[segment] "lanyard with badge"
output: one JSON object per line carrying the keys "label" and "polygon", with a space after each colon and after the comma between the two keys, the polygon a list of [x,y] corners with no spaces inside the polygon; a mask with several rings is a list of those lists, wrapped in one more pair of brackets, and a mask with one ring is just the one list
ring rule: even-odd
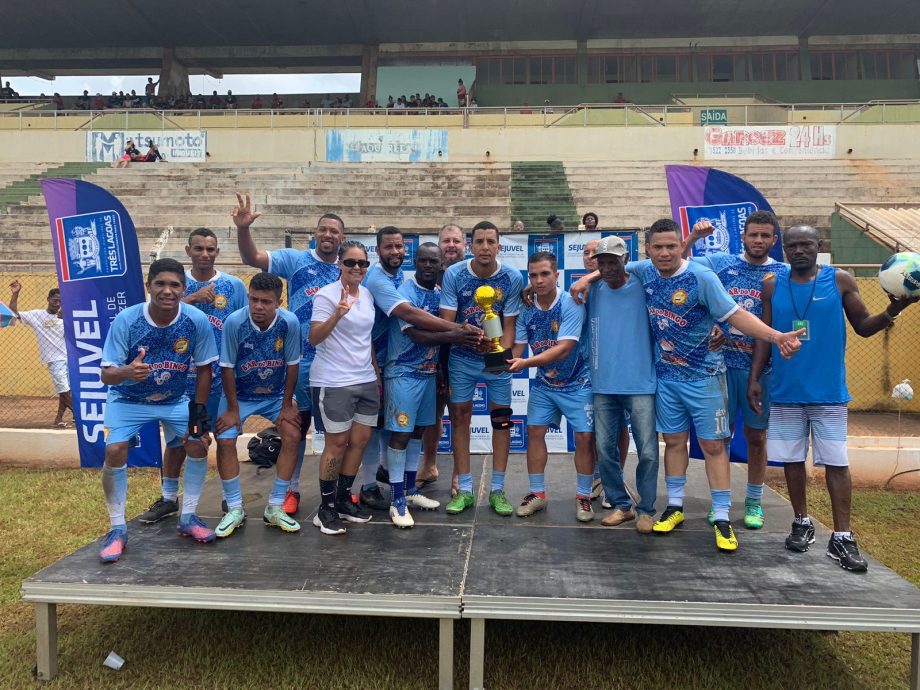
{"label": "lanyard with badge", "polygon": [[792,289],[792,280],[790,275],[788,279],[788,284],[790,300],[793,311],[796,317],[792,322],[792,330],[797,331],[803,329],[806,331],[797,338],[801,341],[806,341],[810,340],[810,322],[806,318],[809,309],[814,298],[818,276],[820,271],[816,270],[811,292],[802,314],[800,315],[797,307]]}

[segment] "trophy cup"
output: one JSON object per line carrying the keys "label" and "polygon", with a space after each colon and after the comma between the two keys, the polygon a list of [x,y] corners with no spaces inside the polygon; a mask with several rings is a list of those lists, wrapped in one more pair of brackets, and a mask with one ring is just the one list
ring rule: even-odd
{"label": "trophy cup", "polygon": [[507,372],[512,353],[502,347],[501,342],[503,331],[501,320],[492,308],[497,297],[495,289],[487,285],[482,285],[475,290],[474,301],[485,313],[482,324],[482,328],[485,335],[491,342],[491,349],[483,355],[485,365],[484,370],[490,373],[497,374]]}

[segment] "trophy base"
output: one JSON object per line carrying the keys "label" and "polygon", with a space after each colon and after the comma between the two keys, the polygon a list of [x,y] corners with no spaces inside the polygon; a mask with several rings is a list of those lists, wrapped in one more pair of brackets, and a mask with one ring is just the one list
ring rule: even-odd
{"label": "trophy base", "polygon": [[507,372],[509,368],[509,362],[512,357],[512,350],[504,350],[500,352],[491,352],[483,354],[484,362],[484,371],[493,374],[498,374]]}

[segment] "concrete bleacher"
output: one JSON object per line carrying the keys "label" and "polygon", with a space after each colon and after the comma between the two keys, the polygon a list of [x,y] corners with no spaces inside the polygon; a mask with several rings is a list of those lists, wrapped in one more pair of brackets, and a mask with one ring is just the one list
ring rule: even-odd
{"label": "concrete bleacher", "polygon": [[[169,227],[172,231],[161,255],[184,258],[183,246],[189,230],[201,226],[213,229],[221,240],[223,262],[239,262],[230,210],[235,204],[235,191],[250,192],[256,209],[264,214],[253,228],[260,248],[284,247],[284,232],[312,229],[322,212],[333,211],[344,217],[349,234],[366,233],[369,226],[397,225],[407,232],[433,232],[449,220],[468,228],[486,218],[507,229],[512,219],[512,188],[521,170],[509,164],[450,163],[446,164],[252,164],[214,163],[183,165],[171,164],[81,170],[83,178],[111,190],[129,210],[137,229],[142,257],[146,260],[153,245]],[[920,161],[809,161],[724,163],[718,167],[746,178],[770,200],[784,225],[803,222],[815,225],[827,237],[836,201],[910,202],[920,199]],[[600,216],[602,227],[645,227],[657,218],[671,215],[662,162],[657,162],[565,163],[565,177],[559,181],[559,165],[546,166],[549,186],[568,185],[575,206],[564,211],[578,216],[564,219],[572,231],[585,211],[592,210]],[[52,258],[47,212],[40,195],[0,210],[0,267],[12,261],[47,262]],[[0,182],[53,172],[55,164],[8,164],[0,166]],[[529,166],[525,182],[536,199],[541,189],[540,166]],[[528,231],[545,232],[547,228],[534,217]],[[295,236],[297,247],[305,240]]]}

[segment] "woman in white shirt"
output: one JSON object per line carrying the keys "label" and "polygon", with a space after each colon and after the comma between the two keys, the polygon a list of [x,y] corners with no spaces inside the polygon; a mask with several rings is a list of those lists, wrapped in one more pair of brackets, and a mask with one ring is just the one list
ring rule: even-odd
{"label": "woman in white shirt", "polygon": [[375,314],[372,294],[361,284],[369,266],[365,246],[357,241],[346,241],[339,248],[340,279],[320,289],[315,296],[308,342],[316,348],[316,356],[310,368],[310,380],[315,428],[325,433],[325,445],[320,461],[319,476],[321,503],[313,523],[323,534],[344,534],[346,530],[342,520],[355,523],[368,522],[372,516],[351,498],[351,489],[372,429],[377,423],[379,404],[379,368],[374,355],[371,338]]}

